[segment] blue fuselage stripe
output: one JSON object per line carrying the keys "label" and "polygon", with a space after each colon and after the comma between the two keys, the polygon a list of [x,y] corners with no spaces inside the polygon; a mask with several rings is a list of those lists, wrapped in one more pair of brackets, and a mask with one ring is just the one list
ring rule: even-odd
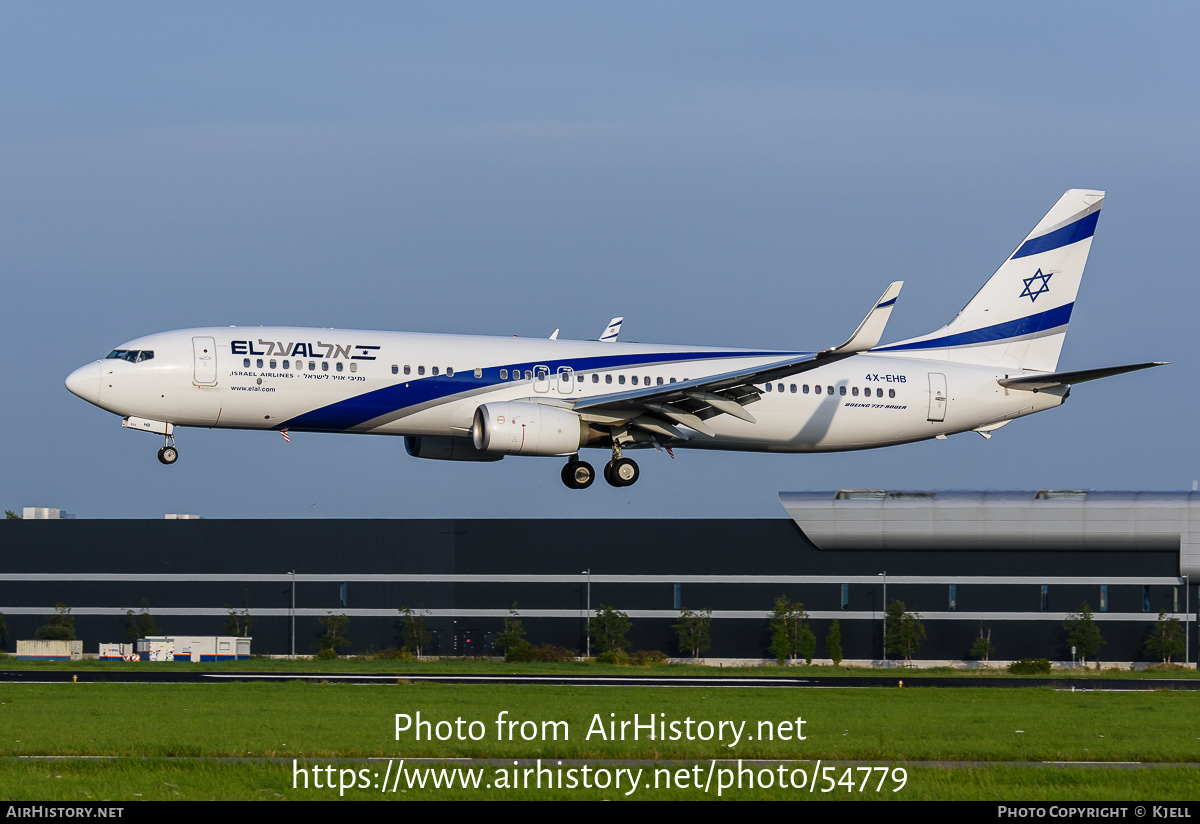
{"label": "blue fuselage stripe", "polygon": [[1013,254],[1011,259],[1016,259],[1054,250],[1081,241],[1094,235],[1100,211],[1098,210],[1075,222],[1042,236],[1028,240]]}
{"label": "blue fuselage stripe", "polygon": [[765,351],[715,352],[649,353],[534,361],[483,368],[481,378],[475,378],[471,370],[457,372],[452,376],[436,376],[403,379],[397,378],[400,382],[313,410],[276,425],[275,429],[322,431],[343,431],[404,409],[433,401],[443,400],[458,394],[517,382],[500,378],[501,367],[517,374],[540,367],[548,368],[550,381],[558,381],[557,372],[560,367],[571,367],[576,373],[635,368],[644,365],[656,365],[746,357],[785,357],[804,353]]}
{"label": "blue fuselage stripe", "polygon": [[1044,312],[996,325],[933,339],[879,348],[874,351],[889,351],[918,350],[996,342],[1044,331],[1068,324],[1073,307],[1073,302]]}

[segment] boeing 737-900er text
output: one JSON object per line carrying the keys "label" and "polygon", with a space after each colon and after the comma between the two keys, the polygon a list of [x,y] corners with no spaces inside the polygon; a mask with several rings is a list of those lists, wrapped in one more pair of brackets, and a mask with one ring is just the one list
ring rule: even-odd
{"label": "boeing 737-900er text", "polygon": [[1014,419],[1061,405],[1075,383],[1158,365],[1149,363],[1061,372],[1056,368],[1105,194],[1099,191],[1069,190],[952,321],[934,332],[892,344],[878,345],[903,283],[892,283],[846,343],[816,352],[731,349],[616,342],[620,318],[596,341],[512,338],[278,327],[189,329],[149,335],[122,344],[105,358],[78,368],[65,381],[72,394],[123,418],[123,426],[165,437],[157,457],[164,465],[176,462],[175,429],[181,426],[315,432],[404,435],[407,451],[414,457],[461,461],[497,461],[510,454],[566,458],[561,480],[577,490],[592,485],[596,470],[579,456],[583,448],[612,450],[603,474],[611,486],[631,486],[640,474],[630,450],[686,448],[795,453],[852,450],[895,445],[974,430],[986,436]]}

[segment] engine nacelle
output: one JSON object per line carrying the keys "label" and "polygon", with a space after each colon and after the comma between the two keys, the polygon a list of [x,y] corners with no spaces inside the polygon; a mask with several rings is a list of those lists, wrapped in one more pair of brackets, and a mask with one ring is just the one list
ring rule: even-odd
{"label": "engine nacelle", "polygon": [[406,436],[404,440],[406,450],[410,456],[427,459],[461,461],[492,462],[504,459],[502,455],[485,453],[477,450],[469,439],[464,438],[437,436]]}
{"label": "engine nacelle", "polygon": [[482,405],[476,411],[472,427],[472,440],[476,448],[487,453],[547,456],[566,456],[576,454],[580,446],[589,440],[589,428],[576,413],[559,407],[523,402],[498,402]]}

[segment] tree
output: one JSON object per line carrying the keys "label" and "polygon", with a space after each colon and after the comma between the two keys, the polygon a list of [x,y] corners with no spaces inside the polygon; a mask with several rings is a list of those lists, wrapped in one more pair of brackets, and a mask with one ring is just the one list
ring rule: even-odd
{"label": "tree", "polygon": [[348,618],[345,614],[339,615],[333,615],[331,611],[326,617],[319,619],[320,624],[325,631],[319,640],[318,657],[322,659],[330,659],[338,657],[338,648],[349,646],[351,642],[345,638],[348,628]]}
{"label": "tree", "polygon": [[907,612],[904,602],[896,600],[887,606],[885,615],[886,641],[886,651],[895,656],[903,656],[906,666],[910,666],[913,658],[927,635],[919,614]]}
{"label": "tree", "polygon": [[[771,633],[771,650],[781,667],[787,659],[794,663],[798,654],[805,653],[811,663],[811,654],[815,647],[815,637],[807,625],[808,615],[801,602],[790,603],[784,595],[776,599],[770,625]],[[807,646],[811,639],[811,646]]]}
{"label": "tree", "polygon": [[422,657],[424,648],[432,641],[432,635],[427,626],[426,619],[430,613],[427,609],[423,613],[406,606],[398,610],[401,616],[399,620],[403,646],[416,652],[418,658]]}
{"label": "tree", "polygon": [[679,621],[673,627],[676,632],[679,651],[682,656],[686,652],[690,652],[690,657],[694,660],[699,658],[700,654],[711,649],[710,630],[712,609],[705,609],[694,612],[687,609],[681,609]]}
{"label": "tree", "polygon": [[55,615],[47,619],[46,623],[35,631],[35,637],[40,640],[59,640],[72,641],[76,639],[75,630],[75,620],[70,614],[70,607],[60,602],[55,605]]}
{"label": "tree", "polygon": [[1075,647],[1082,664],[1086,667],[1086,659],[1097,655],[1101,646],[1106,643],[1102,636],[1098,626],[1093,619],[1093,614],[1088,603],[1084,601],[1081,605],[1079,612],[1070,614],[1062,626],[1067,634],[1067,641],[1069,645]]}
{"label": "tree", "polygon": [[502,631],[495,636],[494,647],[506,653],[506,658],[509,653],[531,646],[525,638],[525,631],[517,609],[517,603],[515,602],[503,620]]}
{"label": "tree", "polygon": [[1167,618],[1165,611],[1160,611],[1158,618],[1145,643],[1145,651],[1147,656],[1160,659],[1165,663],[1169,663],[1173,656],[1182,655],[1185,651],[1185,640],[1184,629],[1179,619],[1174,617]]}
{"label": "tree", "polygon": [[7,641],[7,628],[5,619],[3,614],[0,612],[0,653],[2,653],[6,647]]}
{"label": "tree", "polygon": [[125,633],[127,643],[134,643],[140,638],[144,638],[161,635],[162,631],[156,624],[149,611],[149,598],[142,598],[141,613],[136,613],[132,610],[126,610]]}
{"label": "tree", "polygon": [[843,659],[842,638],[840,624],[838,619],[834,619],[831,624],[829,631],[826,638],[826,645],[829,656],[835,665],[840,665]]}
{"label": "tree", "polygon": [[5,519],[16,520],[22,519],[22,516],[15,513],[14,511],[6,509],[5,512]]}
{"label": "tree", "polygon": [[614,653],[625,650],[631,647],[631,643],[625,637],[631,626],[627,614],[609,606],[599,605],[596,609],[594,615],[589,623],[588,631],[595,642],[600,653]]}
{"label": "tree", "polygon": [[244,590],[244,606],[240,611],[236,608],[227,606],[227,616],[223,624],[222,630],[227,635],[238,637],[249,637],[251,628],[254,622],[249,613],[249,590]]}
{"label": "tree", "polygon": [[990,656],[996,651],[990,640],[991,634],[991,629],[989,628],[985,637],[981,623],[979,636],[974,640],[969,653],[969,657],[980,660],[984,663],[988,663]]}

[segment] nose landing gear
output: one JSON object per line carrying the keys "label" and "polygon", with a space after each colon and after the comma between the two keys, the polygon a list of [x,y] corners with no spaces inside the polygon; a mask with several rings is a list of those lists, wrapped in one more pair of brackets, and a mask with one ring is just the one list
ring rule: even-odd
{"label": "nose landing gear", "polygon": [[174,444],[173,436],[167,434],[165,437],[166,444],[158,450],[157,456],[159,461],[165,465],[172,465],[178,460],[178,451]]}

